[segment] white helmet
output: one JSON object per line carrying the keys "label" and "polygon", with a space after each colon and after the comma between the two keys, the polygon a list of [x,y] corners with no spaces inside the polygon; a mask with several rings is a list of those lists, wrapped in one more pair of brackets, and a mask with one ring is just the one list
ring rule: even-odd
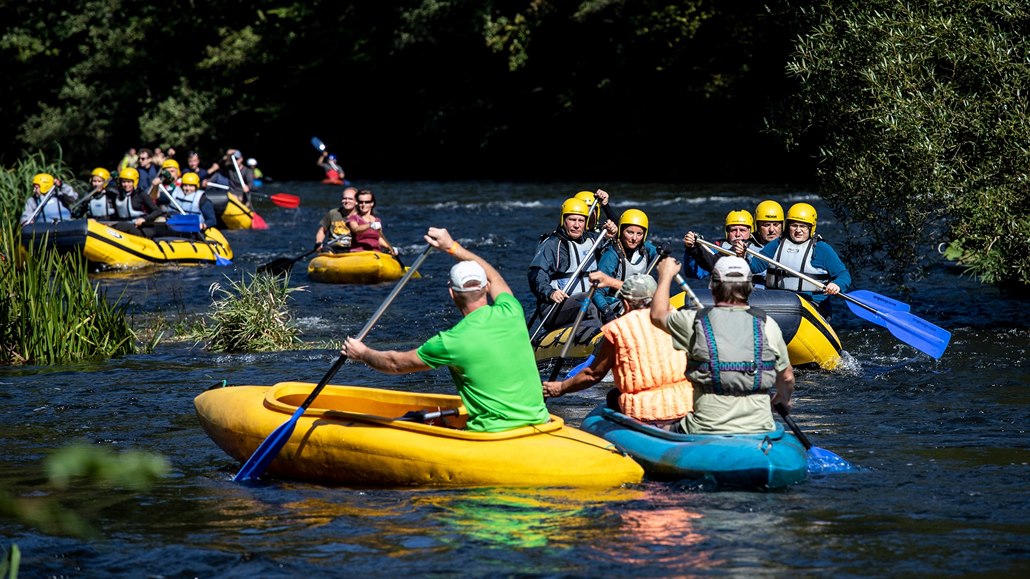
{"label": "white helmet", "polygon": [[258,164],[255,158],[248,158],[245,164],[249,167],[254,167]]}

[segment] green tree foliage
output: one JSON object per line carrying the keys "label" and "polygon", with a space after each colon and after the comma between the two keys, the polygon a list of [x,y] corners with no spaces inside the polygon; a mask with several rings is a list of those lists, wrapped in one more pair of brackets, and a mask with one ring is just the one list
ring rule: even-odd
{"label": "green tree foliage", "polygon": [[889,0],[824,0],[798,10],[802,28],[787,70],[800,83],[791,113],[777,128],[790,143],[812,138],[819,146],[821,192],[844,223],[859,225],[864,235],[853,237],[849,255],[872,262],[887,259],[896,264],[890,271],[894,281],[910,281],[926,268],[939,243],[949,244],[948,254],[988,282],[1030,282],[1030,195],[1027,172],[1030,161],[1030,123],[1027,116],[1030,75],[1030,41],[1026,24],[1030,19],[1030,7],[1018,0],[994,2],[958,0],[924,3]]}

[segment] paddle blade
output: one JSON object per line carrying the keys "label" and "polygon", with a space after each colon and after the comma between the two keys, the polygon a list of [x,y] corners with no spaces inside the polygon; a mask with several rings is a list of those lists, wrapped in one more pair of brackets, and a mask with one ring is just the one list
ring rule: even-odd
{"label": "paddle blade", "polygon": [[168,217],[166,223],[169,228],[175,231],[192,233],[201,231],[201,216],[194,214],[180,214],[176,215],[172,215]]}
{"label": "paddle blade", "polygon": [[848,293],[849,296],[864,303],[872,306],[876,309],[883,310],[909,312],[911,308],[909,304],[905,303],[877,293],[866,290],[856,290]]}
{"label": "paddle blade", "polygon": [[270,195],[270,200],[278,206],[286,208],[295,208],[299,207],[301,199],[297,196],[284,193]]}
{"label": "paddle blade", "polygon": [[220,255],[215,254],[215,261],[216,265],[221,266],[228,266],[232,265],[232,261]]}
{"label": "paddle blade", "polygon": [[269,228],[267,224],[263,218],[259,216],[256,212],[252,212],[252,229],[264,230]]}
{"label": "paddle blade", "polygon": [[950,342],[951,333],[914,315],[904,312],[881,312],[884,316],[887,329],[897,338],[936,359],[942,356]]}
{"label": "paddle blade", "polygon": [[806,453],[807,463],[807,471],[812,474],[829,474],[846,472],[854,470],[853,465],[834,453],[819,447],[810,447]]}
{"label": "paddle blade", "polygon": [[325,145],[321,140],[316,137],[311,137],[311,143],[319,152],[325,151]]}
{"label": "paddle blade", "polygon": [[594,354],[589,355],[585,361],[571,369],[565,376],[562,380],[566,380],[577,375],[580,372],[591,364],[595,358]]}
{"label": "paddle blade", "polygon": [[267,273],[273,275],[278,275],[290,272],[294,264],[298,260],[284,257],[272,261],[257,268],[257,273]]}
{"label": "paddle blade", "polygon": [[267,437],[251,456],[234,477],[233,480],[238,482],[251,480],[261,475],[270,463],[279,453],[291,436],[299,418],[305,412],[305,407],[301,406],[297,410],[286,423],[280,426]]}

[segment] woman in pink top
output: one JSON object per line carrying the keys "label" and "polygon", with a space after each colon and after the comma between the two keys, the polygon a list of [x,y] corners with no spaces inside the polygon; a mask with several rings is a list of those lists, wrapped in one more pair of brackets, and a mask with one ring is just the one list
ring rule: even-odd
{"label": "woman in pink top", "polygon": [[357,193],[357,200],[356,213],[349,216],[347,221],[352,234],[352,243],[350,251],[383,251],[396,255],[397,251],[389,243],[383,235],[381,220],[374,214],[375,198],[371,190],[363,189]]}

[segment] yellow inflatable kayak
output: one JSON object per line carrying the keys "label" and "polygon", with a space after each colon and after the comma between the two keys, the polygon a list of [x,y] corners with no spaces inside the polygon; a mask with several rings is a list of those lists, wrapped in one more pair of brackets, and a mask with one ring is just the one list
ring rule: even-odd
{"label": "yellow inflatable kayak", "polygon": [[311,259],[308,265],[308,276],[312,281],[346,284],[367,284],[399,280],[407,270],[392,254],[375,251],[359,251],[344,253],[322,253]]}
{"label": "yellow inflatable kayak", "polygon": [[[834,370],[840,363],[841,342],[833,329],[808,300],[792,291],[760,288],[754,290],[751,296],[750,304],[763,310],[777,322],[787,343],[790,360],[794,367]],[[562,327],[545,334],[535,345],[535,356],[538,364],[543,365],[548,361],[559,356],[571,333],[571,327]],[[585,358],[593,354],[602,336],[596,321],[592,326],[579,327],[569,349],[568,358]],[[704,306],[711,305],[711,292],[692,287]],[[670,298],[672,306],[678,309],[684,306],[686,293],[682,292]],[[571,368],[574,364],[566,364],[566,368]]]}
{"label": "yellow inflatable kayak", "polygon": [[[610,487],[641,481],[643,468],[602,439],[566,425],[555,415],[548,424],[524,427],[501,433],[482,433],[463,430],[467,416],[458,396],[407,392],[364,387],[328,385],[297,421],[292,436],[269,466],[267,472],[279,478],[320,483],[377,486],[437,485],[442,486],[535,486]],[[273,431],[287,422],[317,384],[285,381],[273,386],[232,386],[208,390],[195,398],[195,406],[202,428],[228,454],[243,464]],[[456,410],[458,415],[441,417],[427,423],[400,420],[409,411],[436,411],[444,409]]]}
{"label": "yellow inflatable kayak", "polygon": [[149,238],[121,232],[106,224],[92,219],[79,219],[49,224],[34,224],[23,229],[23,241],[27,243],[32,239],[41,240],[46,236],[47,242],[62,251],[81,252],[93,266],[106,269],[126,269],[158,264],[174,263],[187,265],[211,263],[228,264],[233,258],[231,247],[221,232],[214,228],[209,228],[199,233],[185,234],[181,237],[171,237]]}
{"label": "yellow inflatable kayak", "polygon": [[235,194],[215,188],[208,188],[204,193],[213,204],[219,225],[228,230],[249,229],[253,228],[254,214]]}

